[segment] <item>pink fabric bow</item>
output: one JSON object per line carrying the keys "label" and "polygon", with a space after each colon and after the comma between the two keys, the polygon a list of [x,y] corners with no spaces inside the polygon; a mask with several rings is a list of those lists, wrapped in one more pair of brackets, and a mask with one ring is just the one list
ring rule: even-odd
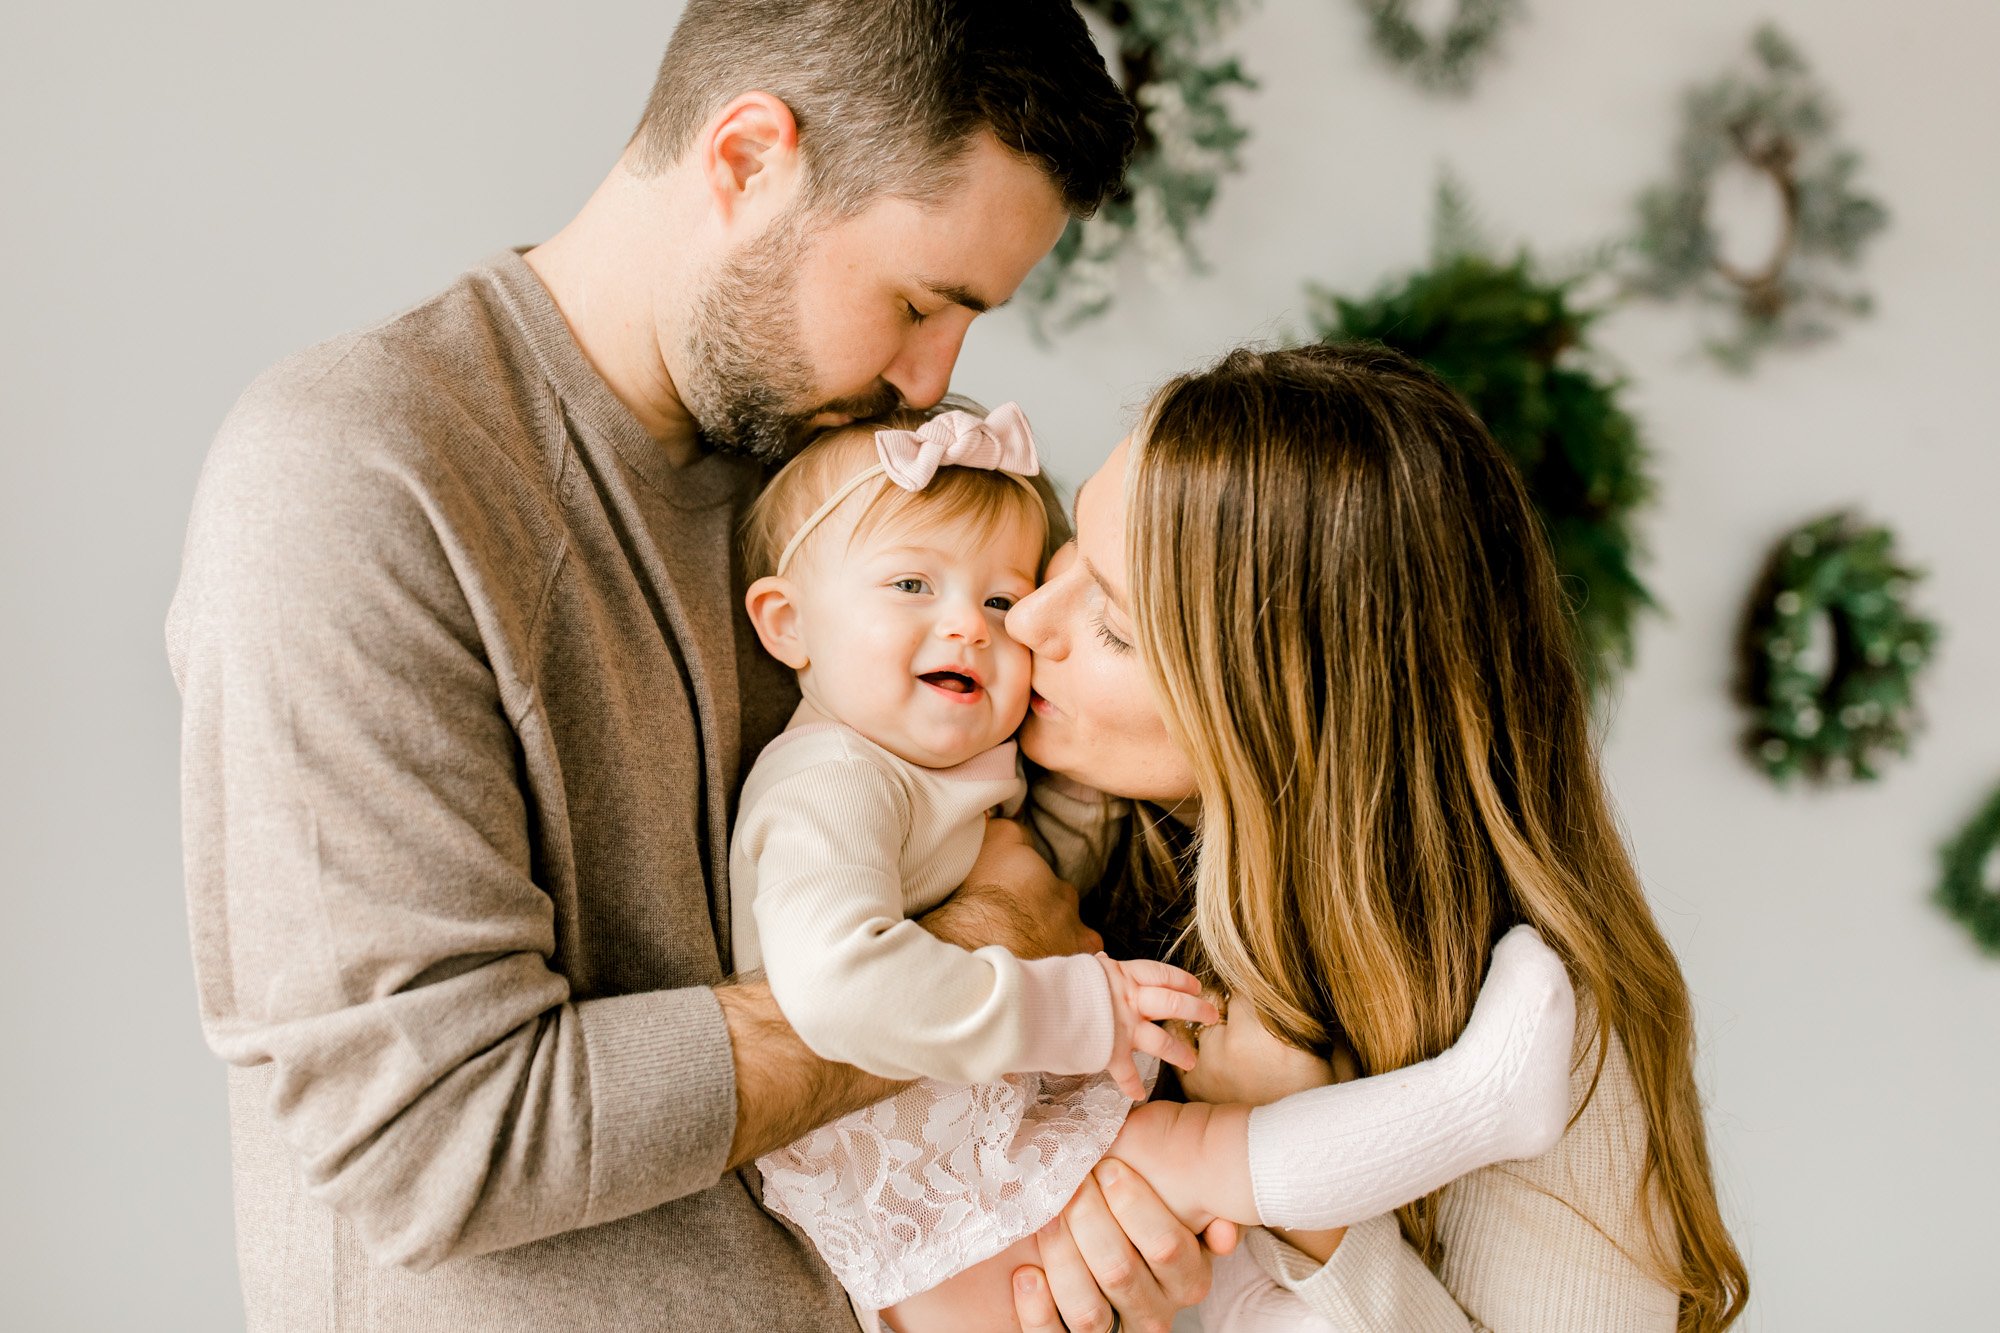
{"label": "pink fabric bow", "polygon": [[1023,477],[1036,476],[1040,470],[1035,441],[1023,412],[1015,402],[1001,404],[984,419],[959,409],[945,412],[914,431],[882,430],[874,435],[882,468],[890,480],[908,491],[920,491],[928,485],[942,465],[1004,471]]}

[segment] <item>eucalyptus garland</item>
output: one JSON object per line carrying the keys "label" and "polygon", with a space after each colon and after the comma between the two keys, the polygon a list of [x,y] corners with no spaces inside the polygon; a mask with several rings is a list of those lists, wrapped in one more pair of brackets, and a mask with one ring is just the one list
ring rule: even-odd
{"label": "eucalyptus garland", "polygon": [[[1888,213],[1881,203],[1856,189],[1859,155],[1834,141],[1835,110],[1795,47],[1768,25],[1754,35],[1751,65],[1689,92],[1672,180],[1648,190],[1640,199],[1635,288],[1659,297],[1695,296],[1730,313],[1725,331],[1705,341],[1705,350],[1730,369],[1747,370],[1760,352],[1774,346],[1808,344],[1832,336],[1840,319],[1868,313],[1873,301],[1867,293],[1844,283],[1841,271],[1855,265],[1865,244],[1886,225]],[[1785,230],[1766,261],[1755,269],[1740,268],[1724,258],[1708,208],[1717,173],[1736,160],[1766,176],[1781,197]]]}
{"label": "eucalyptus garland", "polygon": [[1371,40],[1378,53],[1395,65],[1408,71],[1425,90],[1456,94],[1469,93],[1477,71],[1493,51],[1498,35],[1521,13],[1521,0],[1454,0],[1453,14],[1438,33],[1428,32],[1411,18],[1412,0],[1356,0],[1369,17]]}
{"label": "eucalyptus garland", "polygon": [[1898,562],[1889,529],[1864,524],[1850,513],[1836,513],[1800,527],[1778,544],[1752,602],[1745,629],[1743,687],[1755,717],[1745,739],[1749,755],[1781,783],[1801,774],[1818,781],[1876,778],[1881,755],[1906,752],[1915,723],[1915,679],[1934,654],[1939,628],[1909,608],[1907,594],[1922,574]]}
{"label": "eucalyptus garland", "polygon": [[1115,31],[1122,84],[1139,113],[1137,145],[1122,189],[1090,219],[1072,222],[1053,250],[1022,287],[1023,296],[1038,332],[1069,328],[1104,312],[1113,300],[1118,263],[1127,251],[1135,248],[1157,276],[1199,268],[1202,260],[1190,234],[1214,202],[1222,175],[1239,167],[1239,147],[1249,135],[1233,116],[1223,94],[1255,85],[1234,59],[1206,59],[1203,54],[1237,12],[1238,0],[1078,0],[1079,8],[1098,16]]}
{"label": "eucalyptus garland", "polygon": [[1542,520],[1563,579],[1584,668],[1593,686],[1602,687],[1632,660],[1637,617],[1656,603],[1634,569],[1641,553],[1634,518],[1653,491],[1638,425],[1621,404],[1626,381],[1605,366],[1588,341],[1597,311],[1580,308],[1573,294],[1582,277],[1545,277],[1526,252],[1507,262],[1490,257],[1457,190],[1448,180],[1439,189],[1431,266],[1355,301],[1315,288],[1310,297],[1316,333],[1329,340],[1370,340],[1398,349],[1430,365],[1468,400],[1519,468]]}
{"label": "eucalyptus garland", "polygon": [[2000,955],[2000,877],[1995,876],[2000,867],[2000,788],[1996,788],[1986,803],[1943,851],[1943,874],[1936,894],[1939,904],[1967,927],[1980,947],[1989,954]]}

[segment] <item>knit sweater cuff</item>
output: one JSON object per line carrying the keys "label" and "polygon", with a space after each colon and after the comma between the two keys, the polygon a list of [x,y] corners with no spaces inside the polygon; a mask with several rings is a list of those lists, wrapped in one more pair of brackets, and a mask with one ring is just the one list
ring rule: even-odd
{"label": "knit sweater cuff", "polygon": [[724,1173],[735,1130],[736,1094],[730,1041],[719,1003],[711,989],[697,987],[588,1000],[575,1005],[585,1041],[590,1075],[590,1204],[581,1225],[605,1223],[714,1186]]}
{"label": "knit sweater cuff", "polygon": [[1249,1249],[1258,1263],[1278,1284],[1295,1293],[1334,1327],[1354,1333],[1466,1333],[1472,1325],[1441,1283],[1403,1239],[1396,1217],[1389,1213],[1349,1227],[1331,1258],[1323,1266],[1261,1229],[1249,1233]]}
{"label": "knit sweater cuff", "polygon": [[1070,955],[1017,962],[1022,974],[1021,1002],[1023,1069],[1058,1074],[1082,1074],[1103,1071],[1110,1062],[1114,1036],[1109,982],[1098,959],[1087,955]]}

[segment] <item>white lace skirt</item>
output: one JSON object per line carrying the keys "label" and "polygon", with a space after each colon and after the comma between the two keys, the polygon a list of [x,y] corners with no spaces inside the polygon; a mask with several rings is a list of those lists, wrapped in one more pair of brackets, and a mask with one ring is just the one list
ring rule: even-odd
{"label": "white lace skirt", "polygon": [[[893,1097],[831,1123],[759,1161],[766,1205],[801,1228],[857,1303],[881,1311],[994,1255],[1053,1220],[1113,1141],[1132,1105],[1107,1074],[1064,1076],[1028,1073],[974,1086],[921,1080]],[[1150,1088],[1158,1063],[1140,1055],[1140,1069]]]}

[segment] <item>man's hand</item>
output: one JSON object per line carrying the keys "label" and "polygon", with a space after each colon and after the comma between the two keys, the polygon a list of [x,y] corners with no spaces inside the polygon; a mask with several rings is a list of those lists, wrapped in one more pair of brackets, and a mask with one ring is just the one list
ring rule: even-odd
{"label": "man's hand", "polygon": [[998,943],[1023,959],[1098,952],[1103,940],[1080,922],[1077,889],[1058,878],[1030,844],[1022,827],[1011,820],[996,817],[987,822],[983,846],[962,888],[918,922],[940,940],[969,950]]}
{"label": "man's hand", "polygon": [[1101,1162],[1057,1219],[1038,1234],[1043,1266],[1016,1269],[1013,1284],[1016,1318],[1025,1333],[1106,1333],[1115,1326],[1123,1333],[1168,1333],[1178,1311],[1198,1304],[1210,1288],[1210,1255],[1230,1252],[1240,1236],[1234,1223],[1218,1221],[1204,1233],[1208,1246],[1176,1218],[1138,1173],[1111,1158]]}

